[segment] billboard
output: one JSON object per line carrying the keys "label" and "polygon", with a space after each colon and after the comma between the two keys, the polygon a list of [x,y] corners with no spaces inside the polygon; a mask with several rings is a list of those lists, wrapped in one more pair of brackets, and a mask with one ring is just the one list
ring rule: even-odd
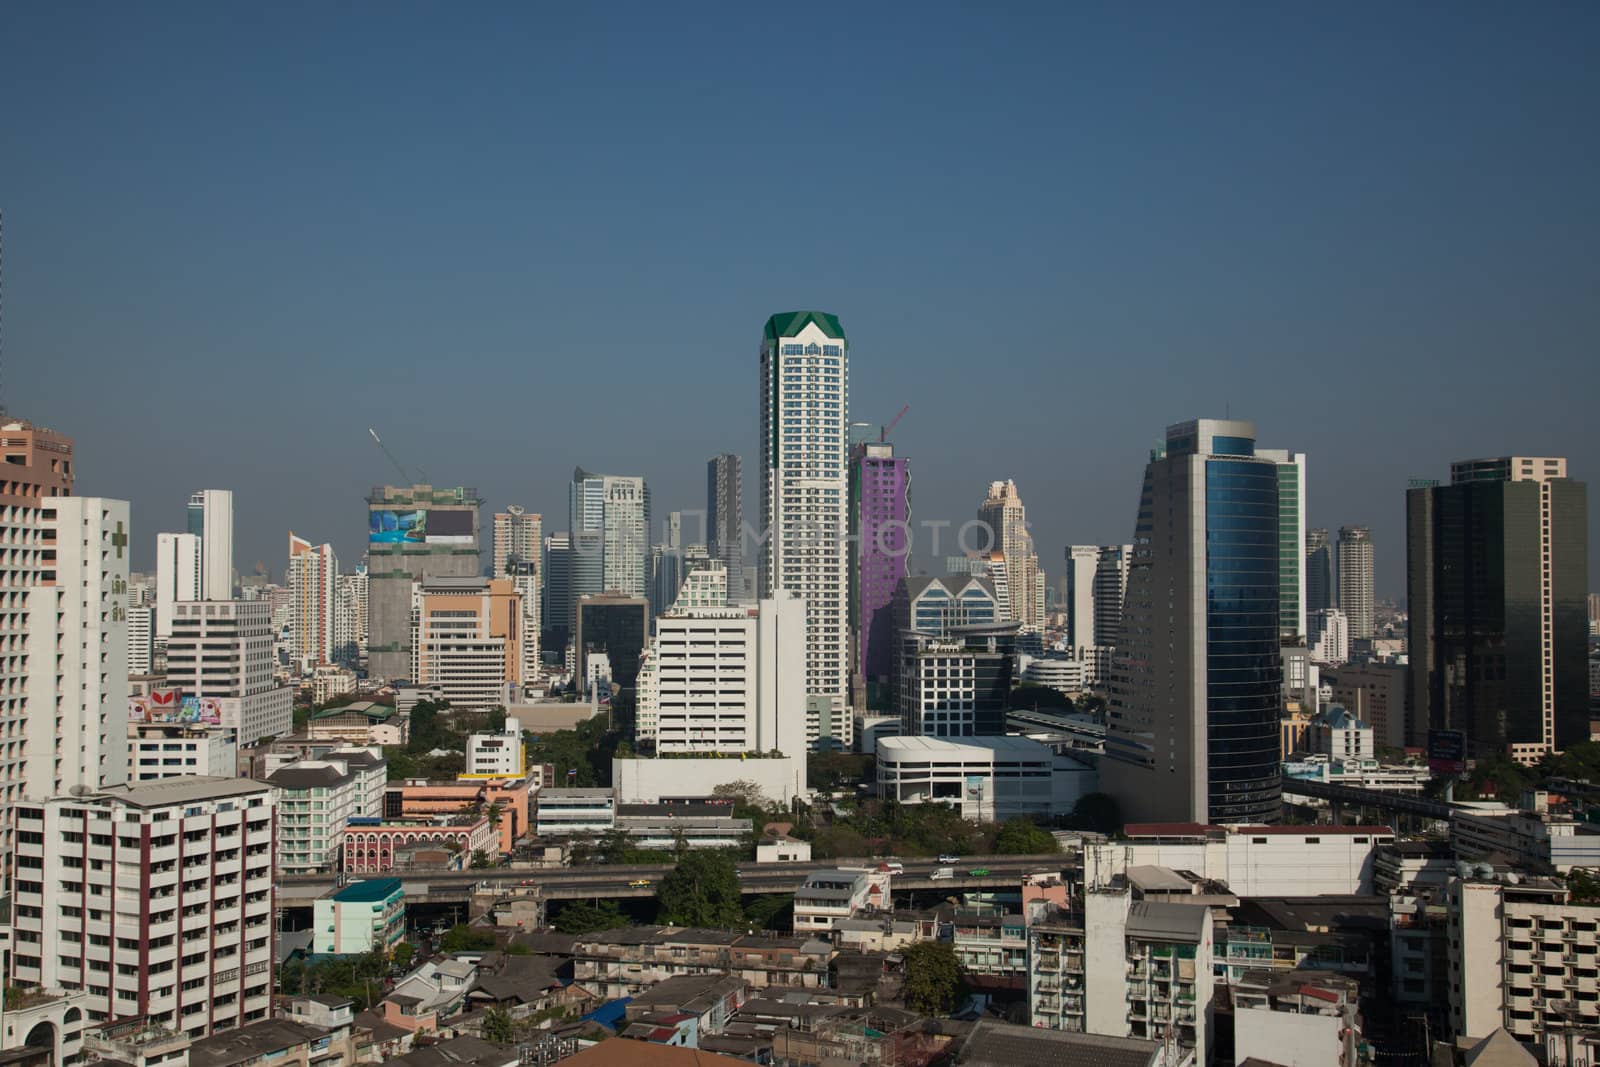
{"label": "billboard", "polygon": [[430,544],[449,544],[474,545],[476,541],[474,530],[474,514],[471,510],[457,509],[435,509],[429,513],[426,529],[426,541]]}
{"label": "billboard", "polygon": [[1438,774],[1460,774],[1466,771],[1466,738],[1464,732],[1456,730],[1430,730],[1428,734],[1428,766],[1431,773]]}
{"label": "billboard", "polygon": [[148,697],[131,697],[129,701],[129,721],[143,723],[149,721],[150,709]]}
{"label": "billboard", "polygon": [[398,511],[383,509],[374,509],[369,512],[369,543],[393,544],[398,543],[422,544],[426,541],[428,512],[421,510]]}

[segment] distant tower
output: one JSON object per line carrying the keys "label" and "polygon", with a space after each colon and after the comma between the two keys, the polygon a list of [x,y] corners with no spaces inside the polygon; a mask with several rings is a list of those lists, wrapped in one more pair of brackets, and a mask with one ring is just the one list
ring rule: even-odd
{"label": "distant tower", "polygon": [[1351,642],[1371,639],[1374,631],[1374,585],[1373,546],[1369,529],[1362,526],[1341,527],[1338,536],[1338,564],[1339,606],[1347,617]]}
{"label": "distant tower", "polygon": [[511,563],[516,562],[530,562],[537,564],[542,553],[542,516],[536,513],[528,513],[521,506],[509,505],[505,511],[494,515],[493,577],[502,578],[511,574]]}
{"label": "distant tower", "polygon": [[1280,635],[1286,639],[1304,638],[1307,632],[1306,613],[1306,581],[1304,552],[1305,534],[1306,454],[1283,450],[1257,449],[1257,456],[1274,461],[1278,470],[1279,526],[1280,627]]}
{"label": "distant tower", "polygon": [[1305,544],[1305,568],[1306,608],[1308,616],[1316,612],[1335,606],[1335,592],[1333,562],[1333,550],[1328,529],[1323,528],[1307,530]]}
{"label": "distant tower", "polygon": [[1027,529],[1025,508],[1014,481],[1006,480],[991,482],[986,500],[979,507],[978,518],[989,527],[993,540],[992,548],[1004,555],[1011,601],[1011,618],[1030,628],[1043,629],[1045,606],[1040,591],[1042,574],[1032,538]]}
{"label": "distant tower", "polygon": [[233,599],[233,493],[229,490],[207,489],[193,493],[187,507],[187,532],[200,538],[201,554],[201,586],[199,599],[214,600]]}
{"label": "distant tower", "polygon": [[709,555],[724,562],[727,575],[729,599],[736,602],[747,599],[743,553],[742,462],[738,454],[724,453],[711,458],[707,465],[707,531]]}
{"label": "distant tower", "polygon": [[857,644],[855,670],[865,682],[887,685],[892,679],[894,662],[892,604],[899,581],[909,575],[910,470],[907,457],[896,457],[891,443],[866,441],[853,447],[850,466],[851,528],[855,538],[852,547],[850,622]]}

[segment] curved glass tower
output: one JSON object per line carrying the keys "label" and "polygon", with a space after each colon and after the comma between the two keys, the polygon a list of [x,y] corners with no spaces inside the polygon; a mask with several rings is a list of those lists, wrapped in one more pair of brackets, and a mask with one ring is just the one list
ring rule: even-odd
{"label": "curved glass tower", "polygon": [[1254,425],[1236,420],[1198,420],[1171,426],[1147,467],[1129,569],[1122,642],[1117,652],[1102,781],[1130,821],[1173,821],[1217,824],[1275,822],[1280,814],[1278,722],[1281,708],[1279,471],[1275,460],[1256,455]]}

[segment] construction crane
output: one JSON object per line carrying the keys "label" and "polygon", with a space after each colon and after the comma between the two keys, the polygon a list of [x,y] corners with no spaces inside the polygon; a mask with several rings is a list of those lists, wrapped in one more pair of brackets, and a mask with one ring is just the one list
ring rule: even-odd
{"label": "construction crane", "polygon": [[399,473],[408,485],[417,485],[428,484],[425,474],[419,470],[414,475],[406,470],[382,441],[374,428],[369,427],[369,434],[385,456]]}
{"label": "construction crane", "polygon": [[910,409],[910,404],[903,406],[893,419],[885,426],[881,427],[880,432],[880,443],[886,442],[888,434],[892,431]]}

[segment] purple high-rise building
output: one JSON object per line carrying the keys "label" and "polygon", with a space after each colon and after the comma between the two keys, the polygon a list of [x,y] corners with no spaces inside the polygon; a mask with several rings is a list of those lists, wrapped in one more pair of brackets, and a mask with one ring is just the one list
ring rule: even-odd
{"label": "purple high-rise building", "polygon": [[854,670],[866,682],[889,682],[893,664],[893,628],[891,604],[898,582],[908,575],[910,543],[910,476],[908,459],[895,457],[892,444],[862,441],[853,448],[850,467],[851,529],[855,537],[850,574],[851,629],[856,639]]}

